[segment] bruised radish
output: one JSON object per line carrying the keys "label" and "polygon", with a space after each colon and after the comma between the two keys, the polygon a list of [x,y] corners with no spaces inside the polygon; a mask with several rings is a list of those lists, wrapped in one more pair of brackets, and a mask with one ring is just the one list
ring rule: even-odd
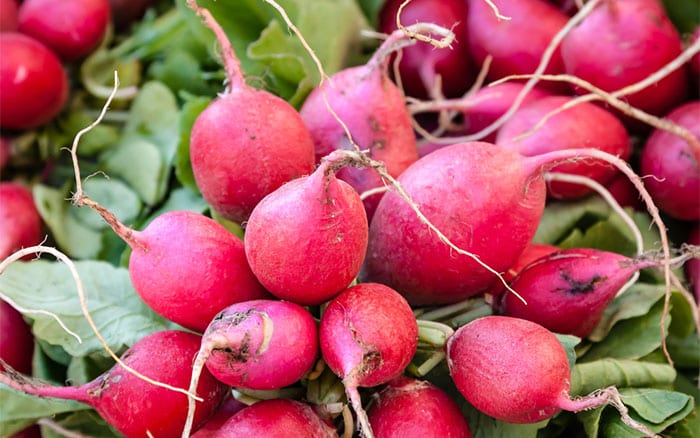
{"label": "bruised radish", "polygon": [[[496,419],[511,423],[535,423],[551,417],[561,410],[576,412],[604,405],[611,400],[619,401],[619,394],[614,387],[609,387],[582,398],[570,399],[570,370],[566,352],[557,337],[550,331],[531,321],[505,316],[487,316],[472,321],[460,327],[447,341],[447,363],[453,380],[460,393],[478,410]],[[622,412],[625,423],[645,432],[651,433]]]}
{"label": "bruised radish", "polygon": [[[694,149],[682,138],[663,130],[655,130],[648,138],[642,150],[640,161],[640,173],[646,177],[644,183],[661,210],[678,219],[691,221],[700,219],[700,150]],[[696,100],[674,108],[665,118],[689,130],[696,139],[700,142],[700,101]]]}
{"label": "bruised radish", "polygon": [[656,265],[653,261],[639,261],[611,252],[586,248],[572,248],[551,253],[527,265],[510,284],[527,303],[525,304],[512,294],[504,293],[497,310],[504,315],[525,319],[535,322],[556,333],[569,334],[584,338],[588,336],[601,319],[604,310],[633,274],[641,269]]}
{"label": "bruised radish", "polygon": [[367,413],[372,429],[376,438],[432,437],[439,438],[471,438],[471,432],[468,424],[457,403],[446,393],[432,383],[403,376],[399,376],[388,383],[386,387],[376,394]]}
{"label": "bruised radish", "polygon": [[[606,91],[614,91],[644,79],[668,63],[682,52],[682,42],[680,36],[666,14],[661,2],[657,0],[618,0],[601,2],[591,13],[562,40],[561,52],[566,72],[589,82]],[[678,69],[657,83],[636,93],[625,96],[625,100],[632,106],[657,115],[663,114],[684,100],[688,87],[685,69]],[[576,92],[586,92],[577,88]]]}
{"label": "bruised radish", "polygon": [[187,0],[190,7],[205,17],[206,24],[214,31],[221,46],[228,82],[228,88],[198,116],[193,126],[190,137],[190,159],[196,183],[206,201],[222,217],[238,223],[244,222],[260,200],[286,182],[312,172],[314,167],[313,143],[307,128],[298,113],[289,103],[267,91],[253,88],[245,83],[239,62],[224,32],[207,10],[197,6],[194,0]]}
{"label": "bruised radish", "polygon": [[[514,152],[485,142],[471,142],[447,146],[425,156],[404,172],[398,179],[404,189],[428,220],[458,247],[477,255],[487,265],[499,272],[507,271],[533,238],[544,208],[546,191],[543,177],[526,163],[527,159]],[[408,203],[393,191],[385,195],[378,207],[370,227],[369,244],[361,278],[365,281],[383,283],[398,291],[414,306],[438,305],[457,302],[485,291],[497,281],[497,277],[466,255],[456,253],[422,222]]]}
{"label": "bruised radish", "polygon": [[[4,301],[0,300],[0,335],[0,358],[6,364],[16,371],[25,374],[32,374],[32,361],[34,349],[34,337],[29,326],[17,310]],[[0,371],[4,371],[4,366],[0,362]]]}
{"label": "bruised radish", "polygon": [[330,301],[320,320],[319,335],[322,357],[334,373],[342,379],[348,397],[358,417],[361,434],[371,435],[371,429],[361,403],[358,387],[373,387],[387,382],[400,375],[412,359],[417,349],[418,333],[417,323],[409,305],[403,297],[389,287],[375,283],[361,283],[347,289]]}
{"label": "bruised radish", "polygon": [[310,405],[292,399],[272,399],[260,401],[236,413],[219,429],[216,436],[225,437],[244,437],[263,436],[267,438],[286,438],[290,437],[329,438],[338,436],[336,429],[328,422],[321,418]]}
{"label": "bruised radish", "polygon": [[[600,107],[588,102],[578,104],[554,115],[539,127],[538,124],[545,116],[571,101],[571,97],[559,96],[550,96],[538,100],[522,107],[499,129],[496,142],[499,146],[515,150],[526,156],[531,156],[558,149],[585,148],[596,148],[626,160],[631,156],[632,148],[627,132],[623,124],[615,115]],[[582,160],[553,167],[550,171],[586,176],[601,184],[607,183],[617,172],[615,168],[606,163],[596,160]],[[558,199],[569,199],[578,198],[590,193],[591,189],[582,185],[555,181],[548,184],[548,195]]]}
{"label": "bruised radish", "polygon": [[187,211],[172,211],[160,215],[142,231],[117,231],[133,249],[129,259],[129,272],[134,288],[146,304],[159,314],[189,329],[203,332],[215,315],[230,304],[269,296],[252,273],[246,259],[243,242],[215,221],[203,215]]}
{"label": "bruised radish", "polygon": [[[439,91],[441,96],[450,97],[460,96],[466,92],[476,76],[475,68],[468,49],[466,28],[467,2],[462,0],[414,0],[405,5],[401,12],[400,19],[403,26],[424,22],[430,22],[452,30],[455,34],[455,40],[449,49],[437,49],[428,43],[420,41],[415,45],[402,49],[399,67],[401,84],[406,94],[419,98],[437,97],[435,91]],[[378,29],[382,32],[389,34],[397,29],[396,16],[404,0],[391,0],[385,2],[379,13]],[[438,75],[440,82],[436,83]]]}
{"label": "bruised radish", "polygon": [[0,129],[22,130],[38,127],[52,120],[62,109],[68,98],[68,78],[58,57],[42,43],[26,35],[12,32],[2,32],[0,36],[0,108],[4,108],[0,115]]}
{"label": "bruised radish", "polygon": [[31,191],[26,187],[18,183],[8,182],[0,182],[0,231],[0,261],[4,259],[16,251],[23,248],[38,245],[42,239],[42,222]]}
{"label": "bruised radish", "polygon": [[335,177],[335,165],[332,158],[324,161],[311,175],[289,182],[266,197],[256,206],[247,224],[244,238],[246,255],[252,271],[266,289],[279,298],[305,305],[318,305],[328,300],[348,286],[359,272],[367,245],[368,227],[367,220],[360,197],[351,186]]}
{"label": "bruised radish", "polygon": [[[325,82],[311,92],[301,108],[300,113],[313,138],[317,162],[336,149],[348,149],[353,148],[344,128],[335,117],[341,119],[347,127],[354,142],[371,158],[384,164],[389,175],[396,177],[419,157],[410,117],[402,93],[389,77],[387,72],[388,56],[380,47],[366,65],[348,68],[333,75]],[[347,182],[360,193],[384,186],[383,178],[373,169],[346,167],[338,171],[338,177]],[[364,199],[365,209],[370,220],[382,194],[374,194]],[[398,30],[381,47],[391,46],[403,34]],[[336,115],[332,114],[327,107],[326,100]]]}
{"label": "bruised radish", "polygon": [[[87,404],[94,408],[103,419],[126,437],[142,438],[146,436],[163,437],[178,437],[183,430],[187,409],[187,395],[150,383],[128,371],[120,365],[115,366],[91,382],[77,387],[66,387],[42,385],[29,381],[17,381],[17,376],[0,375],[0,382],[16,390],[41,397],[51,397],[74,400]],[[176,330],[167,330],[154,333],[140,340],[121,356],[122,362],[151,379],[183,390],[187,388],[193,358],[199,348],[201,337],[195,334]],[[227,393],[227,387],[205,371],[197,388],[197,395],[204,400],[198,403],[195,418],[197,428],[217,410]]]}

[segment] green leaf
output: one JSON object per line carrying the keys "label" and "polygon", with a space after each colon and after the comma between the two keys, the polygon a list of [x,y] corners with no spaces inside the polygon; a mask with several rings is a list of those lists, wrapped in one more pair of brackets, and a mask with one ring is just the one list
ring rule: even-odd
{"label": "green leaf", "polygon": [[621,390],[621,398],[624,404],[632,408],[646,421],[656,424],[661,424],[674,414],[683,410],[689,403],[692,404],[692,398],[686,394],[677,392],[646,388],[626,388]]}
{"label": "green leaf", "polygon": [[586,217],[592,217],[597,220],[607,217],[609,213],[609,207],[601,197],[591,196],[581,201],[573,202],[552,202],[548,204],[544,211],[537,231],[533,241],[540,243],[546,243],[556,245],[571,232],[572,229]]}
{"label": "green leaf", "polygon": [[588,394],[598,389],[609,386],[624,387],[652,387],[671,388],[676,377],[676,370],[671,365],[631,360],[606,358],[590,362],[577,363],[572,370],[571,385],[571,392],[572,396]]}
{"label": "green leaf", "polygon": [[167,181],[168,170],[157,146],[145,139],[137,137],[124,138],[104,155],[105,172],[111,176],[119,176],[133,188],[147,205],[155,205],[165,193],[163,186]]}
{"label": "green leaf", "polygon": [[[31,309],[41,308],[57,315],[65,325],[82,339],[82,344],[61,328],[54,318],[43,314],[25,314],[32,322],[32,329],[36,338],[61,347],[72,356],[78,357],[96,353],[107,355],[82,313],[74,280],[68,268],[63,263],[35,260],[30,262],[18,262],[10,265],[0,277],[0,291],[15,300],[20,306]],[[152,312],[141,300],[132,288],[127,269],[116,268],[108,263],[93,261],[78,261],[76,266],[85,290],[88,310],[101,334],[111,348],[116,351],[131,345],[147,334],[167,328],[166,321]]]}
{"label": "green leaf", "polygon": [[480,412],[465,401],[462,405],[462,410],[466,418],[472,433],[473,438],[510,438],[514,437],[523,438],[536,438],[539,430],[545,427],[549,420],[545,420],[541,422],[529,424],[516,424],[500,421],[493,418]]}
{"label": "green leaf", "polygon": [[570,369],[574,367],[576,360],[576,352],[575,347],[581,342],[581,338],[571,335],[555,334],[564,347],[567,354]]}
{"label": "green leaf", "polygon": [[175,174],[178,180],[185,186],[195,192],[199,192],[192,170],[190,156],[190,134],[193,126],[197,118],[201,113],[211,103],[212,99],[207,97],[191,97],[186,100],[182,108],[179,126],[179,139],[175,161]]}
{"label": "green leaf", "polygon": [[[55,422],[65,429],[74,432],[79,433],[83,436],[94,438],[113,438],[122,436],[118,432],[111,427],[93,410],[83,410],[69,414]],[[65,435],[46,427],[42,428],[42,438],[64,438]]]}
{"label": "green leaf", "polygon": [[[124,223],[128,223],[134,220],[139,214],[141,207],[141,203],[138,197],[134,191],[118,179],[102,179],[98,176],[83,181],[83,190],[91,199],[97,202],[112,213]],[[102,230],[110,227],[101,217],[98,213],[89,208],[83,208],[71,207],[70,212],[77,217],[78,221],[95,230]]]}

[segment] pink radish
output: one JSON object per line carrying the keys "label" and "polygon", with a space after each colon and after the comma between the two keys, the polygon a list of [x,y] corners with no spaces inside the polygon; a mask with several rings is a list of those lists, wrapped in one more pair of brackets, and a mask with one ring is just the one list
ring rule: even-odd
{"label": "pink radish", "polygon": [[0,182],[0,230],[0,261],[21,248],[28,247],[39,244],[42,239],[42,222],[31,191],[26,187],[18,183],[8,182]]}
{"label": "pink radish", "polygon": [[[504,280],[509,283],[528,265],[538,259],[546,256],[559,250],[559,248],[555,246],[547,244],[530,243],[523,251],[517,259],[503,275]],[[491,291],[492,294],[498,296],[506,290],[501,282],[496,283]]]}
{"label": "pink radish", "polygon": [[[685,140],[667,131],[655,130],[648,138],[642,150],[639,166],[641,175],[646,176],[644,183],[661,210],[678,219],[691,221],[700,219],[700,151],[694,150]],[[687,129],[700,141],[700,100],[695,100],[681,105],[673,109],[665,118]]]}
{"label": "pink radish", "polygon": [[232,397],[228,397],[223,403],[213,416],[206,421],[195,433],[190,436],[193,438],[212,438],[216,437],[220,429],[234,414],[247,407],[247,405]]}
{"label": "pink radish", "polygon": [[312,172],[314,166],[313,143],[309,132],[297,111],[286,101],[264,90],[254,89],[245,83],[241,67],[225,34],[208,10],[199,7],[194,0],[188,0],[188,5],[205,18],[205,22],[214,32],[221,47],[228,81],[228,88],[197,117],[190,135],[190,157],[196,183],[205,199],[217,213],[229,220],[241,223],[247,220],[255,205],[265,196],[286,182]]}
{"label": "pink radish", "polygon": [[[449,49],[437,49],[428,43],[420,41],[416,45],[402,49],[399,69],[401,84],[406,94],[420,98],[437,97],[434,92],[439,91],[441,96],[458,97],[465,93],[475,78],[476,72],[468,49],[466,28],[467,2],[460,0],[414,0],[405,5],[401,12],[400,19],[403,26],[424,22],[430,22],[452,30],[456,35],[455,41]],[[389,34],[397,29],[396,17],[403,0],[391,0],[385,2],[379,13],[378,28],[381,32]],[[436,82],[439,75],[440,83]]]}
{"label": "pink radish", "polygon": [[61,58],[68,61],[74,61],[86,56],[95,50],[105,35],[110,22],[111,8],[108,0],[62,0],[58,2],[54,0],[23,0],[19,10],[19,31],[35,38],[49,47]]}
{"label": "pink radish", "polygon": [[[621,403],[616,388],[609,387],[582,398],[570,399],[570,370],[567,355],[562,345],[553,333],[534,322],[506,316],[488,316],[477,319],[462,326],[447,340],[447,361],[451,376],[458,390],[476,409],[498,420],[513,423],[534,423],[551,417],[561,410],[576,412],[604,405],[612,400],[614,405]],[[623,413],[622,418],[625,423],[638,430],[650,434],[649,430]]]}
{"label": "pink radish", "polygon": [[68,98],[68,78],[58,57],[42,43],[28,36],[12,32],[0,33],[0,108],[4,108],[0,116],[0,127],[4,129],[21,130],[35,128],[52,120],[62,109]]}
{"label": "pink radish", "polygon": [[[645,78],[679,55],[682,49],[682,41],[677,31],[667,16],[661,2],[657,0],[617,0],[598,4],[592,13],[567,35],[562,42],[561,53],[567,73],[578,77],[606,91],[615,91]],[[626,100],[634,107],[659,115],[664,113],[684,100],[689,88],[685,69],[679,69],[654,85],[639,92],[626,96]]]}
{"label": "pink radish", "polygon": [[471,438],[471,432],[468,424],[459,406],[448,394],[428,381],[423,381],[403,376],[399,376],[391,381],[379,392],[375,394],[367,413],[375,438],[431,437],[460,438]]}
{"label": "pink radish", "polygon": [[[552,150],[590,147],[599,149],[626,160],[631,156],[632,148],[626,129],[616,116],[604,109],[591,103],[584,102],[560,112],[548,119],[543,125],[538,124],[545,116],[570,101],[571,97],[559,96],[552,96],[543,98],[523,106],[499,129],[496,144],[517,151],[526,156],[536,155]],[[617,173],[615,168],[601,161],[586,160],[586,161],[568,163],[553,167],[551,171],[586,176],[604,185]],[[558,199],[569,199],[581,197],[590,193],[590,189],[582,185],[558,182],[550,182],[548,188],[548,195]]]}
{"label": "pink radish", "polygon": [[371,436],[371,428],[363,409],[358,387],[372,387],[385,383],[401,374],[412,359],[417,348],[418,334],[417,323],[409,305],[403,297],[389,287],[374,283],[361,283],[345,290],[331,301],[322,315],[319,328],[319,339],[323,358],[333,372],[342,378],[349,399],[357,415],[361,433]]}
{"label": "pink radish", "polygon": [[572,248],[558,251],[544,256],[527,265],[510,284],[525,300],[527,305],[511,294],[503,294],[501,301],[496,307],[501,314],[533,321],[554,332],[564,334],[570,334],[583,338],[587,337],[599,322],[604,310],[634,273],[644,268],[659,265],[656,261],[635,260],[616,253],[588,248]]}
{"label": "pink radish", "polygon": [[216,436],[227,437],[263,436],[267,438],[286,438],[291,437],[328,438],[337,437],[337,430],[330,424],[319,416],[310,405],[292,399],[272,399],[258,402],[236,413],[219,429]]}
{"label": "pink radish", "polygon": [[[32,374],[32,363],[34,348],[34,338],[30,326],[26,323],[21,314],[14,308],[4,301],[0,300],[0,335],[0,359],[7,365],[16,371],[25,374]],[[5,369],[2,363],[0,363],[0,372]]]}
{"label": "pink radish", "polygon": [[305,305],[318,305],[328,300],[348,286],[359,272],[367,245],[368,228],[367,220],[360,197],[351,186],[335,177],[336,168],[343,164],[336,159],[337,154],[323,162],[311,175],[289,182],[266,197],[256,206],[247,224],[244,238],[246,255],[253,273],[270,292],[279,298]]}
{"label": "pink radish", "polygon": [[18,5],[17,0],[0,0],[0,32],[13,32],[17,30],[18,24]]}
{"label": "pink radish", "polygon": [[[174,437],[180,434],[184,426],[187,407],[187,395],[142,380],[118,364],[88,384],[76,387],[66,387],[41,385],[28,381],[17,381],[5,374],[0,374],[0,381],[14,389],[41,397],[52,397],[80,401],[93,407],[105,421],[126,437],[142,438],[149,434],[156,437]],[[189,379],[192,360],[200,345],[200,336],[183,331],[168,330],[154,333],[140,340],[121,356],[124,363],[153,380],[179,388],[185,388]],[[206,372],[202,377],[196,393],[204,400],[197,405],[195,421],[197,427],[216,411],[226,395],[228,388]]]}

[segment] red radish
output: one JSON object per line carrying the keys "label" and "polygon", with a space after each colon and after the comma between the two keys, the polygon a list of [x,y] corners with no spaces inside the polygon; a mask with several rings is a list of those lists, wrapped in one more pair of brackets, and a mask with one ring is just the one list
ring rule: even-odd
{"label": "red radish", "polygon": [[41,430],[38,425],[34,424],[10,436],[10,438],[42,438]]}
{"label": "red radish", "polygon": [[[32,361],[34,349],[34,338],[30,326],[26,323],[21,314],[14,308],[4,301],[0,300],[0,335],[0,358],[6,364],[16,371],[25,374],[32,374]],[[0,371],[4,370],[4,366],[0,362]]]}
{"label": "red radish", "polygon": [[337,431],[333,426],[319,416],[310,405],[292,399],[272,399],[260,401],[240,411],[230,418],[219,430],[216,436],[227,437],[263,436],[267,438],[286,438],[290,437],[327,438],[337,437]]}
{"label": "red radish", "polygon": [[18,7],[17,0],[0,0],[0,32],[13,32],[17,30],[18,24]]}
{"label": "red radish", "polygon": [[[544,208],[546,189],[539,169],[531,168],[528,160],[515,152],[485,142],[471,142],[447,146],[425,156],[404,172],[398,179],[406,192],[426,217],[458,247],[478,255],[484,263],[499,272],[507,271],[533,238]],[[467,256],[456,253],[423,223],[405,200],[392,191],[386,194],[380,203],[370,226],[370,239],[361,279],[386,284],[399,292],[414,306],[437,305],[457,302],[484,291],[497,281],[497,277]]]}
{"label": "red radish", "polygon": [[[691,58],[689,62],[693,76],[691,77],[697,78],[700,74],[700,52]],[[692,35],[690,39],[691,43],[700,40],[700,25],[698,25]]]}
{"label": "red radish", "polygon": [[105,35],[110,19],[110,6],[108,0],[62,0],[58,2],[54,0],[23,0],[19,10],[19,31],[35,38],[45,44],[61,58],[68,61],[74,61],[86,56],[95,50]]}
{"label": "red radish", "polygon": [[361,433],[371,435],[371,429],[361,403],[358,387],[373,387],[387,382],[400,375],[412,359],[417,349],[418,333],[417,323],[409,305],[403,297],[389,287],[375,283],[361,283],[347,289],[330,301],[320,320],[319,335],[322,357],[333,372],[342,378],[346,393],[358,417]]}
{"label": "red radish", "polygon": [[[406,94],[420,98],[436,97],[436,76],[440,77],[440,94],[447,97],[456,97],[465,93],[475,78],[475,69],[469,53],[466,30],[467,1],[459,0],[413,0],[401,10],[400,20],[403,26],[424,22],[430,22],[452,30],[455,34],[456,38],[449,49],[437,49],[428,43],[420,41],[415,45],[403,49],[399,66],[401,84]],[[404,0],[391,0],[384,3],[378,17],[378,29],[382,32],[389,34],[397,29],[396,18],[398,11]]]}
{"label": "red radish", "polygon": [[[114,367],[89,383],[76,387],[40,385],[30,381],[16,381],[6,374],[0,374],[0,381],[14,389],[41,397],[52,397],[79,401],[92,406],[104,420],[126,437],[142,438],[148,435],[158,437],[175,437],[182,432],[187,409],[187,395],[150,383],[128,371],[119,364]],[[166,330],[149,335],[140,340],[121,356],[124,363],[153,380],[179,388],[186,388],[193,358],[199,348],[201,337],[195,334],[176,330]],[[227,387],[205,372],[197,389],[197,395],[204,400],[196,405],[195,423],[197,427],[205,422],[219,407],[227,393]]]}
{"label": "red radish", "polygon": [[197,6],[194,0],[188,0],[189,6],[205,17],[206,23],[214,31],[221,46],[228,82],[228,88],[198,116],[191,131],[190,142],[190,158],[196,183],[205,199],[219,215],[227,219],[240,223],[245,221],[260,200],[286,182],[312,172],[314,167],[313,142],[306,126],[297,111],[286,101],[264,90],[254,89],[245,83],[239,63],[225,34],[208,11]]}
{"label": "red radish", "polygon": [[9,161],[12,153],[12,145],[11,140],[7,137],[2,136],[0,139],[0,174]]}
{"label": "red radish", "polygon": [[[672,60],[682,52],[682,41],[677,31],[667,16],[661,2],[657,0],[617,0],[613,2],[603,2],[562,40],[561,53],[567,73],[578,77],[606,91],[615,91],[645,78]],[[625,97],[630,105],[657,115],[664,113],[684,100],[688,86],[685,70],[680,68],[653,86]]]}
{"label": "red radish", "polygon": [[335,177],[335,167],[342,164],[329,157],[311,175],[289,182],[266,197],[256,206],[247,224],[244,238],[246,255],[253,273],[270,292],[279,298],[305,305],[318,305],[328,300],[348,286],[359,272],[367,248],[368,228],[367,220],[360,197],[351,186]]}
{"label": "red radish", "polygon": [[60,61],[53,52],[41,43],[28,36],[12,32],[0,33],[0,104],[3,110],[0,114],[0,128],[16,130],[35,128],[52,120],[62,109],[68,97],[68,79]]}
{"label": "red radish", "polygon": [[[389,175],[396,177],[418,158],[415,136],[403,95],[389,77],[387,71],[388,62],[387,49],[395,45],[400,38],[404,38],[402,31],[396,31],[382,45],[365,65],[348,68],[335,74],[311,92],[301,108],[300,113],[313,138],[317,162],[336,149],[352,149],[344,127],[337,121],[336,116],[343,121],[360,150],[366,150],[369,157],[384,164]],[[348,166],[338,171],[338,177],[353,186],[359,193],[384,186],[383,178],[372,168],[353,168]],[[370,220],[382,194],[374,194],[363,201]],[[326,100],[336,114],[332,114],[327,107]]]}
{"label": "red radish", "polygon": [[504,293],[496,310],[501,314],[533,321],[554,332],[564,334],[570,334],[583,338],[587,337],[601,319],[604,310],[633,274],[641,269],[657,265],[657,262],[636,260],[611,252],[586,248],[570,248],[551,253],[527,265],[510,284],[527,303],[525,304],[512,294]]}
{"label": "red radish", "polygon": [[472,438],[468,423],[458,405],[448,394],[428,381],[423,381],[403,376],[399,376],[388,383],[386,387],[376,394],[367,413],[373,431],[376,438],[430,437],[438,438]]}
{"label": "red radish", "polygon": [[[559,250],[559,248],[555,246],[547,244],[530,243],[523,251],[517,259],[503,275],[504,280],[509,283],[528,265],[536,260],[546,256]],[[493,295],[499,296],[501,292],[505,291],[504,285],[498,281],[490,291]]]}
{"label": "red radish", "polygon": [[[685,268],[690,284],[692,287],[697,302],[700,303],[700,258],[695,258],[686,262]],[[693,245],[700,245],[700,225],[696,224],[691,229],[690,233],[687,239],[687,243]]]}
{"label": "red radish", "polygon": [[[531,156],[554,150],[580,148],[596,148],[626,160],[631,156],[632,148],[626,129],[617,117],[603,108],[588,102],[581,103],[556,114],[540,126],[539,122],[546,116],[572,100],[569,96],[549,96],[521,107],[498,131],[496,143],[500,146],[517,151],[526,156]],[[568,163],[553,167],[551,171],[585,176],[604,185],[617,173],[615,168],[606,163],[596,160],[586,160]],[[548,184],[548,195],[558,199],[569,199],[578,198],[590,193],[591,189],[582,185],[554,181]]]}
{"label": "red radish", "polygon": [[133,249],[129,259],[129,272],[134,288],[146,304],[159,314],[189,329],[203,332],[216,314],[230,304],[269,296],[256,279],[247,263],[243,242],[215,221],[203,215],[187,211],[170,211],[159,216],[142,231],[124,230],[117,231]]}
{"label": "red radish", "polygon": [[205,423],[195,433],[190,436],[193,438],[213,438],[217,436],[221,427],[235,414],[246,407],[247,405],[232,397],[229,397],[209,420]]}
{"label": "red radish", "polygon": [[[458,390],[476,409],[499,420],[512,423],[534,423],[551,417],[561,410],[576,412],[604,405],[612,399],[619,403],[619,395],[613,386],[585,397],[570,399],[570,370],[566,352],[560,342],[553,333],[538,324],[522,319],[504,316],[487,316],[472,321],[460,327],[447,341],[447,361],[451,376]],[[623,422],[650,434],[641,424],[635,422],[627,415],[623,414]]]}
{"label": "red radish", "polygon": [[[545,0],[494,0],[493,2],[503,16],[510,17],[509,20],[499,19],[486,1],[470,1],[467,19],[467,35],[471,52],[477,65],[482,65],[489,54],[493,57],[488,75],[488,79],[496,79],[515,74],[529,74],[535,71],[545,50],[558,31],[566,25],[569,17]],[[556,50],[545,72],[553,74],[562,73],[564,68],[560,53]]]}
{"label": "red radish", "polygon": [[618,172],[605,186],[605,187],[619,204],[623,207],[629,207],[640,212],[644,210],[643,204],[636,189],[627,177],[623,174]]}
{"label": "red radish", "polygon": [[0,182],[0,230],[0,260],[4,259],[19,249],[36,245],[42,241],[42,222],[31,191],[26,187],[18,183],[8,182]]}
{"label": "red radish", "polygon": [[[642,150],[640,161],[640,173],[645,177],[645,185],[661,210],[676,218],[684,220],[700,220],[700,163],[698,159],[700,155],[700,151],[694,151],[686,141],[674,134],[661,130],[655,130],[648,138]],[[676,107],[665,118],[689,130],[700,141],[700,101],[695,100]]]}

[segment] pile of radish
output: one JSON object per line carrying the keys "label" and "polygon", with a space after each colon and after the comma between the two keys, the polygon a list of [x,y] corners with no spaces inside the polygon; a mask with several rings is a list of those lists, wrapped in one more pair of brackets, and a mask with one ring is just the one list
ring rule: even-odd
{"label": "pile of radish", "polygon": [[691,1],[633,0],[353,0],[217,2],[210,0],[0,0],[0,365],[0,436],[226,437],[247,434],[276,437],[691,436],[700,429],[700,311],[700,8]]}

